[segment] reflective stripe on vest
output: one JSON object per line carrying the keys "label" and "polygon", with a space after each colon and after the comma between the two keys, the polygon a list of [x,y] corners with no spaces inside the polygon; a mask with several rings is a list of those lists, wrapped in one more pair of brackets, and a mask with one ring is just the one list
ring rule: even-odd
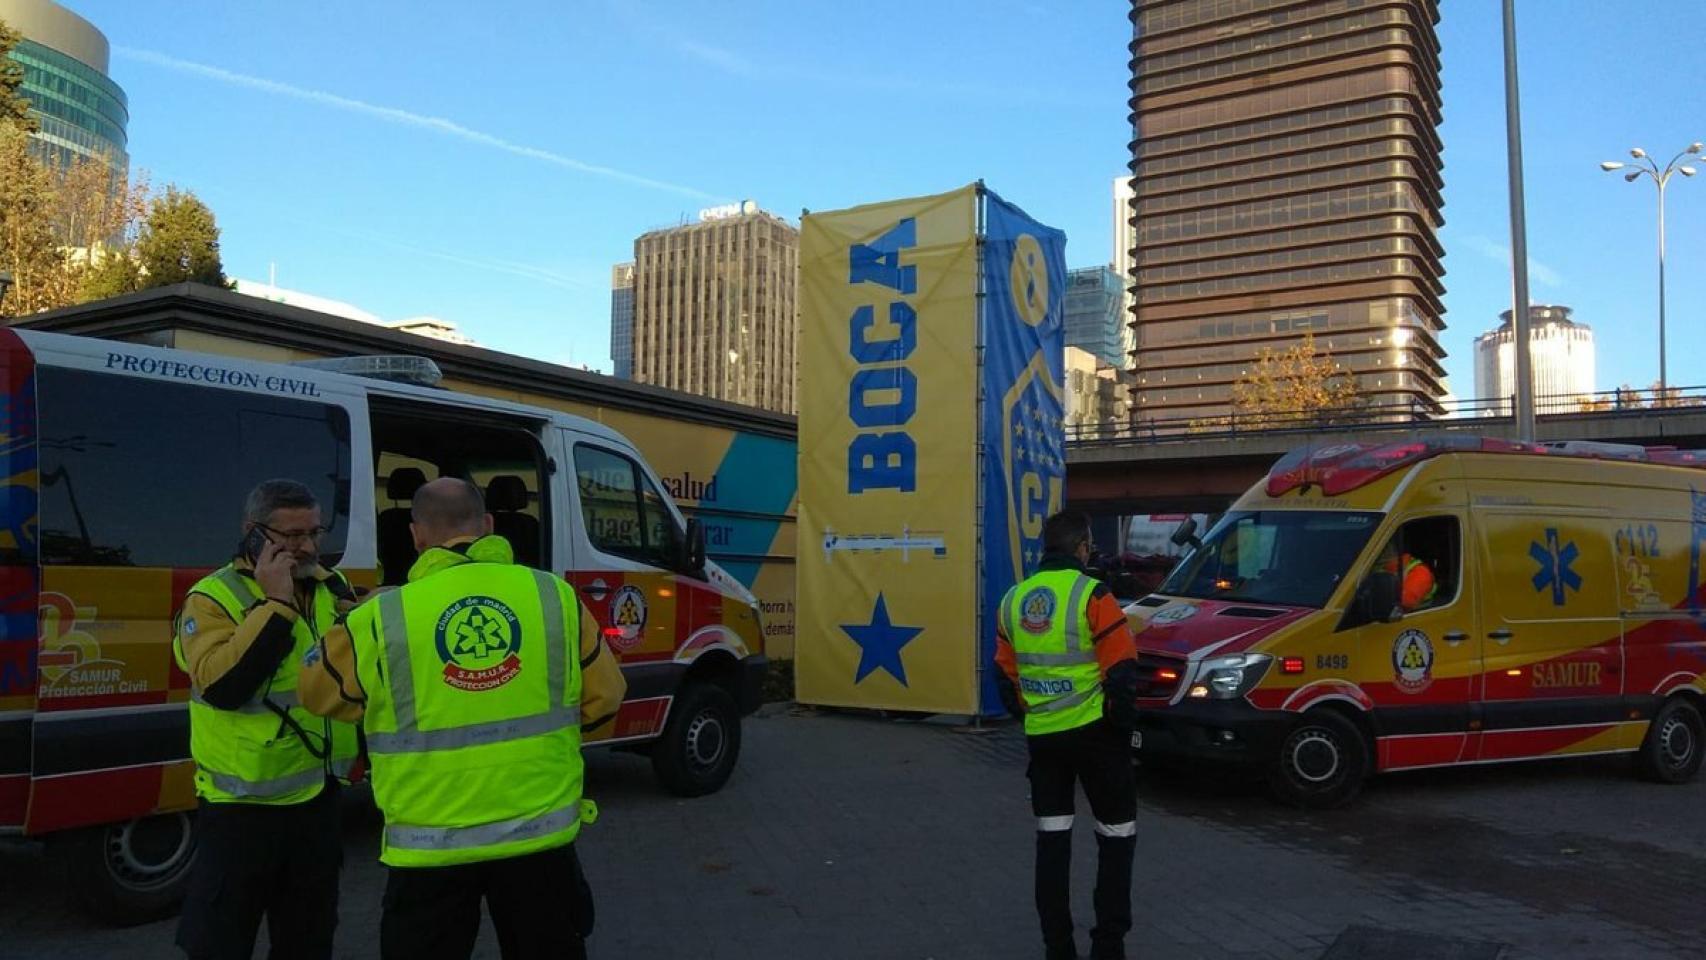
{"label": "reflective stripe on vest", "polygon": [[[573,842],[583,821],[578,658],[579,614],[572,590],[552,575],[509,563],[473,559],[424,574],[400,589],[384,593],[352,614],[348,625],[357,648],[357,675],[369,694],[364,728],[372,762],[375,798],[387,819],[380,860],[393,867],[441,867],[532,853]],[[463,648],[456,631],[466,624],[467,608],[491,606],[487,616],[507,618],[514,633],[497,633],[499,642]],[[471,669],[496,678],[511,671],[491,687],[466,684]]]}
{"label": "reflective stripe on vest", "polygon": [[[211,802],[298,803],[314,797],[331,769],[325,754],[341,745],[333,732],[344,733],[350,749],[335,749],[333,757],[346,771],[353,756],[354,727],[313,716],[302,709],[295,689],[301,657],[319,631],[329,628],[335,617],[335,595],[322,583],[314,589],[310,610],[292,627],[292,650],[252,699],[230,710],[208,703],[200,686],[192,681],[190,695],[191,751],[197,763],[196,793]],[[240,624],[250,610],[264,599],[256,583],[229,564],[199,581],[190,591],[216,602],[233,624]],[[173,655],[180,668],[188,672],[181,636],[173,635]],[[305,733],[310,745],[278,716],[281,710]]]}
{"label": "reflective stripe on vest", "polygon": [[[1042,571],[1015,586],[1003,599],[1001,607],[1005,627],[1019,667],[1021,694],[1025,704],[1025,726],[1027,734],[1038,735],[1073,729],[1100,719],[1103,703],[1100,666],[1095,651],[1095,639],[1087,628],[1088,602],[1097,582],[1084,574],[1069,570]],[[1028,597],[1032,599],[1030,611],[1024,609]],[[1035,595],[1046,591],[1046,601]],[[1043,602],[1051,605],[1044,616]],[[1034,619],[1027,625],[1026,616]]]}
{"label": "reflective stripe on vest", "polygon": [[[400,591],[390,591],[380,596],[380,622],[393,698],[394,732],[371,732],[366,735],[370,752],[390,754],[427,752],[506,742],[541,735],[566,726],[579,724],[579,706],[565,706],[567,680],[566,655],[561,643],[546,642],[548,686],[555,707],[540,714],[427,731],[418,729],[408,635]],[[564,637],[563,607],[553,577],[537,572],[535,577],[545,624],[546,639]]]}
{"label": "reflective stripe on vest", "polygon": [[387,844],[401,849],[418,850],[467,850],[540,837],[565,830],[581,821],[579,802],[572,806],[562,808],[540,816],[460,828],[440,828],[400,825],[387,826],[385,833]]}
{"label": "reflective stripe on vest", "polygon": [[279,796],[306,789],[322,784],[326,775],[325,770],[317,764],[315,768],[264,781],[251,781],[237,776],[204,769],[202,771],[220,791],[237,798],[266,798]]}

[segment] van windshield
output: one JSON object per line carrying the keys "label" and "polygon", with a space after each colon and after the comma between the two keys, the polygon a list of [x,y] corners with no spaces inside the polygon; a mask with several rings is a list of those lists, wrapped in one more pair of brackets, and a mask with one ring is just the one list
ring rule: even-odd
{"label": "van windshield", "polygon": [[1257,511],[1227,513],[1156,591],[1165,595],[1190,598],[1269,603],[1318,608],[1323,607],[1379,525],[1379,513],[1334,511]]}

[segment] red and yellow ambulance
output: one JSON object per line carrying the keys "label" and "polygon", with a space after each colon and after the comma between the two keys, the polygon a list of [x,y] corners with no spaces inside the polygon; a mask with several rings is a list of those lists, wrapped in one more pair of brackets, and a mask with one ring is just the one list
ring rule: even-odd
{"label": "red and yellow ambulance", "polygon": [[407,523],[414,489],[437,476],[461,476],[481,485],[498,532],[510,540],[520,562],[565,575],[598,619],[628,678],[628,700],[595,741],[649,753],[660,781],[676,794],[697,795],[720,789],[739,758],[741,717],[758,707],[766,665],[759,612],[753,594],[707,558],[698,521],[686,521],[657,476],[629,441],[610,428],[569,414],[434,389],[435,368],[418,358],[385,356],[282,366],[73,336],[0,329],[0,832],[47,838],[70,862],[73,892],[93,910],[118,922],[149,918],[175,906],[192,852],[193,785],[188,752],[188,680],[172,663],[172,621],[188,588],[235,553],[246,490],[271,476],[298,479],[317,492],[329,531],[321,549],[358,586],[401,583],[415,557]]}
{"label": "red and yellow ambulance", "polygon": [[1706,596],[1701,558],[1706,536],[1706,459],[1690,452],[1599,444],[1534,445],[1456,436],[1382,445],[1345,444],[1297,450],[1280,461],[1215,524],[1154,594],[1127,608],[1138,634],[1143,681],[1135,746],[1139,757],[1220,760],[1260,766],[1281,798],[1310,807],[1343,804],[1375,772],[1595,754],[1633,753],[1646,776],[1673,784],[1696,776],[1706,747]]}

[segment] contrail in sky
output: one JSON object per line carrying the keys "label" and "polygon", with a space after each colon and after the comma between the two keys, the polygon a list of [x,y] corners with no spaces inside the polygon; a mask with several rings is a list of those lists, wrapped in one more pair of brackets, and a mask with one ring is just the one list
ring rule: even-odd
{"label": "contrail in sky", "polygon": [[122,57],[243,87],[311,102],[405,126],[415,127],[582,173],[711,202],[721,202],[724,198],[690,187],[658,180],[616,169],[582,161],[551,151],[518,143],[441,118],[306,88],[182,59],[154,51],[120,46],[112,49]]}

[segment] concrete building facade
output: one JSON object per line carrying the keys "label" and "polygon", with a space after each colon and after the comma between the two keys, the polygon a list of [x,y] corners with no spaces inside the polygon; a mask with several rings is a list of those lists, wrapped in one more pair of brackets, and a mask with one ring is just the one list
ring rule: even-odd
{"label": "concrete building facade", "polygon": [[610,355],[612,362],[612,375],[620,379],[629,380],[633,378],[634,296],[635,263],[629,262],[612,267],[611,294],[611,335]]}
{"label": "concrete building facade", "polygon": [[106,159],[118,170],[128,170],[127,138],[128,102],[124,91],[108,77],[110,54],[107,38],[88,21],[51,0],[0,0],[0,19],[24,37],[10,56],[24,68],[24,82],[20,92],[29,102],[41,128],[32,138],[42,157],[62,166],[76,159]]}
{"label": "concrete building facade", "polygon": [[799,230],[749,201],[732,207],[702,212],[699,222],[647,233],[635,240],[632,380],[783,413],[796,413],[797,280],[799,255]]}
{"label": "concrete building facade", "polygon": [[[1573,320],[1571,307],[1556,305],[1530,305],[1530,352],[1536,413],[1576,412],[1596,392],[1595,344],[1591,327]],[[1476,398],[1487,405],[1486,414],[1510,415],[1515,397],[1515,337],[1510,310],[1500,313],[1501,325],[1476,338],[1474,348]]]}
{"label": "concrete building facade", "polygon": [[1443,389],[1443,252],[1436,235],[1443,219],[1437,0],[1133,0],[1131,105],[1133,129],[1137,417],[1179,421],[1227,414],[1234,385],[1266,347],[1282,351],[1308,333],[1317,347],[1353,372],[1371,409],[1414,417],[1438,413]]}

